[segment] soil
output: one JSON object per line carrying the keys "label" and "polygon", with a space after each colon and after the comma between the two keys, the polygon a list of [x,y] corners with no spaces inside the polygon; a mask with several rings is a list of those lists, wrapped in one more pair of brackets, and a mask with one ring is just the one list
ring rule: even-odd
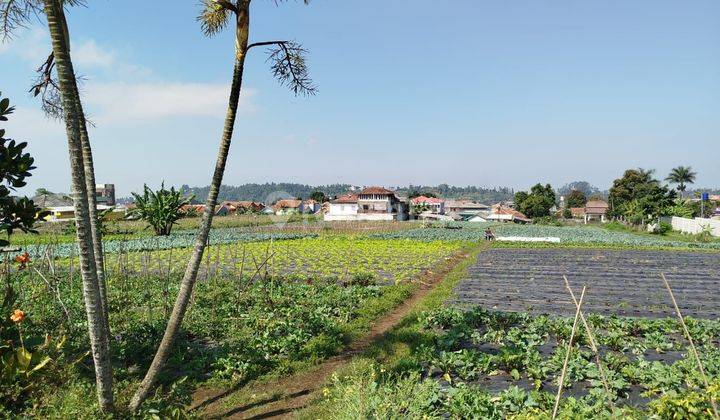
{"label": "soil", "polygon": [[683,315],[716,320],[720,315],[720,294],[715,292],[720,286],[720,253],[652,251],[573,249],[494,249],[480,254],[477,264],[469,269],[468,279],[458,284],[449,303],[461,306],[480,306],[492,310],[551,314],[556,315],[573,316],[575,308],[564,286],[563,275],[567,276],[577,295],[584,284],[588,286],[584,308],[589,312],[610,315],[638,317],[675,317],[674,309],[660,276],[663,272],[671,284]]}
{"label": "soil", "polygon": [[[400,323],[457,264],[469,255],[465,253],[460,253],[448,259],[436,270],[426,272],[418,282],[419,286],[408,299],[392,311],[376,321],[367,334],[348,345],[344,351],[314,367],[287,377],[261,382],[240,383],[229,389],[216,389],[202,388],[195,391],[190,410],[205,418],[257,419],[290,418],[294,412],[303,408],[316,397],[318,392],[333,372],[345,366],[356,356],[362,353],[373,343],[382,339],[385,333]],[[239,405],[233,402],[240,401]]]}

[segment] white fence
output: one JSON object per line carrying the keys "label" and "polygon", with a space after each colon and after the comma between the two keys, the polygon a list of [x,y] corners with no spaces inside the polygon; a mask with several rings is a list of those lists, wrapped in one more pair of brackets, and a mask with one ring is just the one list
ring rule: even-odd
{"label": "white fence", "polygon": [[679,231],[683,233],[695,234],[700,233],[706,229],[710,229],[711,234],[714,236],[720,236],[720,220],[701,218],[690,219],[678,217],[671,217],[670,220],[673,230]]}

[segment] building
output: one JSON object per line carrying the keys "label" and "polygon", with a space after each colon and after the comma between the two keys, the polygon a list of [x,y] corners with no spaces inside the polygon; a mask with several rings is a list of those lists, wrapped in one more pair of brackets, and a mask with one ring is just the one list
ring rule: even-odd
{"label": "building", "polygon": [[[47,221],[52,222],[75,221],[75,206],[52,206],[44,209],[50,213],[43,219]],[[127,209],[126,207],[120,207],[110,206],[102,204],[97,204],[98,213],[111,209],[113,211],[103,217],[107,219],[112,220],[124,219]]]}
{"label": "building", "polygon": [[586,203],[585,209],[584,220],[586,224],[590,221],[595,220],[599,220],[603,223],[607,222],[606,221],[606,214],[609,208],[608,203],[603,200],[599,199],[592,199]]}
{"label": "building", "polygon": [[411,205],[415,208],[419,207],[427,210],[432,214],[437,214],[441,215],[445,214],[445,201],[439,198],[422,196],[419,196],[411,199]]}
{"label": "building", "polygon": [[506,222],[521,223],[523,224],[531,222],[531,219],[526,216],[522,213],[514,209],[509,208],[500,204],[492,207],[491,213],[484,218],[488,221]]}
{"label": "building", "polygon": [[324,220],[334,221],[341,220],[358,220],[358,199],[357,195],[352,194],[348,194],[339,197],[329,202],[329,206],[326,213],[325,212]]}
{"label": "building", "polygon": [[278,201],[273,205],[273,209],[276,215],[285,215],[290,214],[301,213],[302,209],[302,200],[290,199],[283,199]]}
{"label": "building", "polygon": [[251,201],[224,201],[219,205],[226,206],[230,214],[239,214],[254,213],[258,213],[262,212],[265,207],[263,203]]}
{"label": "building", "polygon": [[116,202],[115,193],[115,188],[114,184],[96,184],[96,196],[97,204],[100,205],[115,206]]}
{"label": "building", "polygon": [[330,207],[324,217],[326,221],[347,220],[390,221],[397,220],[399,221],[408,219],[408,207],[407,202],[398,198],[393,191],[380,187],[366,187],[357,194],[348,194],[340,197],[330,202]]}

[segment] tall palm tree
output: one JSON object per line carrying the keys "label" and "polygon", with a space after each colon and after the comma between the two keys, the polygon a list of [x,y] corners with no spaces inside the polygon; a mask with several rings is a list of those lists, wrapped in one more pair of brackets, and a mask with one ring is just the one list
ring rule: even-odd
{"label": "tall palm tree", "polygon": [[678,166],[678,167],[672,169],[670,173],[665,180],[669,182],[677,185],[677,190],[681,192],[681,198],[683,198],[688,184],[694,183],[697,175],[697,173],[693,171],[691,167]]}
{"label": "tall palm tree", "polygon": [[95,192],[93,179],[92,190],[88,191],[88,180],[86,176],[87,163],[83,151],[83,133],[85,129],[80,127],[84,122],[78,89],[74,70],[70,55],[69,36],[62,0],[44,0],[44,11],[47,18],[60,90],[70,155],[77,236],[80,252],[80,263],[83,282],[83,291],[88,322],[92,354],[95,366],[97,394],[101,409],[106,412],[113,412],[112,370],[109,354],[106,307],[99,283],[91,217],[90,203],[94,198]]}
{"label": "tall palm tree", "polygon": [[271,70],[280,83],[289,86],[296,95],[311,95],[315,93],[315,88],[309,77],[304,57],[305,51],[302,46],[291,41],[273,41],[249,43],[250,23],[250,0],[203,0],[201,13],[198,18],[205,35],[212,36],[222,31],[230,22],[234,22],[235,36],[234,66],[228,106],[218,153],[201,225],[197,234],[192,254],[187,265],[173,309],[160,344],[147,373],[130,403],[130,411],[136,411],[149,394],[166,362],[189,303],[208,238],[231,143],[243,78],[244,65],[247,54],[254,47],[266,46],[271,48],[268,59],[271,64]]}
{"label": "tall palm tree", "polygon": [[[58,80],[52,82],[57,89],[57,114],[65,121],[71,167],[71,172],[77,236],[83,290],[92,354],[95,367],[97,395],[101,409],[106,412],[113,412],[112,373],[109,352],[107,305],[104,293],[104,275],[102,289],[98,278],[102,265],[102,259],[97,260],[96,244],[100,243],[99,230],[92,219],[95,209],[95,197],[94,176],[88,137],[74,70],[70,55],[69,35],[63,7],[81,4],[83,0],[0,0],[0,25],[4,36],[8,37],[16,29],[23,26],[32,18],[41,13],[46,14],[52,45],[52,52],[48,60],[42,68],[48,70],[48,75],[55,69]],[[44,89],[39,84],[34,89]],[[94,230],[98,230],[98,236],[94,235]],[[89,193],[88,186],[92,185]]]}

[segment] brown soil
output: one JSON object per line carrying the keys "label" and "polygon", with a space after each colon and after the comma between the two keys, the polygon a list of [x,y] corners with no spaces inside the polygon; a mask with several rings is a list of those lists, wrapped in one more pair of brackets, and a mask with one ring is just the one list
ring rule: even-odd
{"label": "brown soil", "polygon": [[[241,383],[227,390],[201,388],[194,393],[191,410],[205,418],[257,419],[284,418],[292,417],[294,412],[303,408],[316,397],[318,391],[334,371],[348,364],[352,358],[362,353],[373,343],[381,339],[385,333],[395,326],[462,260],[469,255],[465,253],[460,253],[443,263],[437,271],[428,271],[411,296],[395,309],[378,320],[366,335],[350,344],[344,351],[316,366],[284,378],[273,379],[267,382]],[[233,404],[234,399],[241,403]]]}

